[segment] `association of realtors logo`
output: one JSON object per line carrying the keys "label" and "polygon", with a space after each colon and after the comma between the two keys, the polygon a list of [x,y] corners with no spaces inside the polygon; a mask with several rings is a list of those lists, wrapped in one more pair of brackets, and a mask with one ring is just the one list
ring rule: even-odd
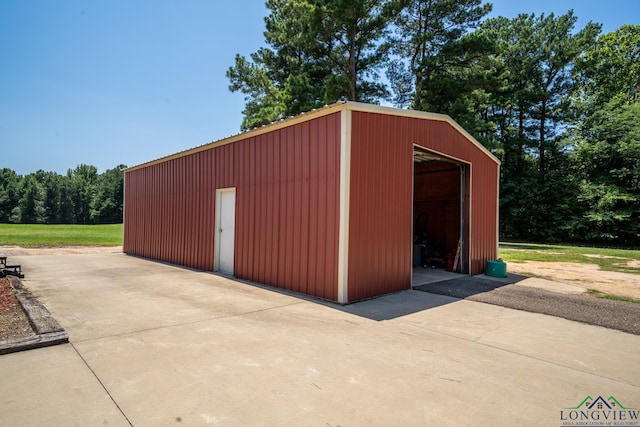
{"label": "association of realtors logo", "polygon": [[561,426],[620,426],[618,427],[640,426],[640,409],[636,408],[625,407],[613,395],[606,399],[601,396],[594,398],[587,396],[575,407],[564,408],[560,412],[560,416]]}

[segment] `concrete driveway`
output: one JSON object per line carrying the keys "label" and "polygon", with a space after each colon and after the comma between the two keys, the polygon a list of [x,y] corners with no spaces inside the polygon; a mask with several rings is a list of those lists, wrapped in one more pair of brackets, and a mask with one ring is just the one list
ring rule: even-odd
{"label": "concrete driveway", "polygon": [[626,408],[640,408],[640,337],[558,318],[416,291],[408,291],[342,307],[239,282],[213,274],[171,266],[121,254],[92,254],[13,257],[24,266],[25,283],[69,333],[69,344],[0,356],[0,425],[92,426],[291,425],[332,426],[485,425],[562,425],[569,412],[588,396],[614,397]]}

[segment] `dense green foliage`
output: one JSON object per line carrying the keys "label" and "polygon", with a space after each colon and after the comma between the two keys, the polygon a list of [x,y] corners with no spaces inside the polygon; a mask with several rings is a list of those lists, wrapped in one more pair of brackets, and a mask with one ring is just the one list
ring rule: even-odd
{"label": "dense green foliage", "polygon": [[[265,45],[247,58],[238,55],[227,72],[231,90],[246,94],[243,129],[252,128],[344,99],[376,103],[385,101],[399,107],[449,114],[501,160],[500,234],[503,239],[538,242],[582,242],[640,248],[640,25],[624,25],[611,33],[601,34],[599,24],[591,23],[576,29],[577,18],[571,10],[562,16],[522,14],[514,18],[486,18],[492,6],[479,0],[267,0]],[[98,175],[94,166],[81,165],[63,175],[41,171],[22,176],[9,169],[0,169],[0,223],[94,224],[122,222],[123,178],[122,165]]]}
{"label": "dense green foliage", "polygon": [[388,94],[385,85],[379,81],[379,72],[386,61],[389,47],[384,41],[389,20],[397,11],[401,2],[380,0],[267,0],[267,7],[273,12],[265,18],[266,28],[265,39],[268,46],[252,54],[250,60],[237,54],[234,66],[228,69],[227,76],[230,80],[230,90],[244,92],[246,101],[242,129],[248,129],[262,125],[343,99],[368,102],[377,102]]}
{"label": "dense green foliage", "polygon": [[578,85],[573,102],[576,128],[567,133],[567,140],[573,149],[570,155],[572,170],[571,176],[578,184],[578,206],[582,221],[578,223],[575,231],[582,240],[611,242],[636,247],[640,245],[640,109],[640,26],[623,25],[616,31],[600,36],[594,46],[586,51],[576,64]]}
{"label": "dense green foliage", "polygon": [[123,230],[122,224],[79,225],[23,224],[0,224],[0,245],[17,245],[23,247],[44,247],[67,246],[122,246]]}
{"label": "dense green foliage", "polygon": [[251,55],[251,60],[238,56],[235,65],[227,70],[231,90],[246,94],[243,129],[251,128],[343,99],[392,103],[399,107],[449,114],[501,160],[500,234],[502,238],[538,242],[589,242],[608,245],[640,247],[640,98],[640,26],[625,25],[611,33],[601,35],[600,24],[590,23],[576,29],[577,17],[570,11],[563,15],[522,14],[514,18],[485,18],[493,6],[480,0],[268,0],[265,39],[268,46]]}
{"label": "dense green foliage", "polygon": [[38,171],[21,177],[9,168],[0,169],[0,223],[45,224],[115,224],[122,223],[123,207],[123,164],[98,175],[96,167],[82,164],[67,172],[65,176],[52,172]]}

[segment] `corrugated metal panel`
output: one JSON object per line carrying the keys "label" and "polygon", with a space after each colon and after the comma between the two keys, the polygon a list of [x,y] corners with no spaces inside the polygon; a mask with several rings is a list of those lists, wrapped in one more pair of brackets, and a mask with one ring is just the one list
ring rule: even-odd
{"label": "corrugated metal panel", "polygon": [[443,155],[471,164],[471,215],[470,274],[477,274],[484,271],[486,260],[497,257],[497,230],[496,226],[498,163],[481,148],[474,144],[449,122],[440,120],[427,120],[417,117],[402,117],[372,112],[352,111],[350,224],[349,243],[349,301],[409,288],[411,284],[412,200],[412,148],[414,144]]}
{"label": "corrugated metal panel", "polygon": [[348,282],[348,300],[352,301],[386,293],[411,288],[412,197],[413,162],[411,141],[406,136],[407,129],[400,118],[376,114],[352,112],[351,167]]}
{"label": "corrugated metal panel", "polygon": [[340,113],[332,113],[268,132],[257,134],[230,144],[215,146],[126,171],[125,187],[124,252],[205,270],[212,270],[214,257],[215,190],[219,188],[236,187],[236,233],[234,274],[238,277],[334,300],[336,299],[337,258]]}
{"label": "corrugated metal panel", "polygon": [[486,261],[496,259],[498,254],[497,208],[499,169],[485,160],[477,159],[473,166],[472,178],[471,213],[472,217],[471,230],[471,274],[479,274],[485,272]]}

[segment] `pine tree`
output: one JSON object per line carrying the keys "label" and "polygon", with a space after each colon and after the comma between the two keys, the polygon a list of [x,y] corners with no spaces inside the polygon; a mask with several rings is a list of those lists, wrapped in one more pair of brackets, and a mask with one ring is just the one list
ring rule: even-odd
{"label": "pine tree", "polygon": [[266,26],[265,39],[268,47],[259,49],[248,59],[237,54],[234,65],[227,70],[231,92],[239,91],[245,94],[245,107],[242,128],[248,129],[344,99],[371,102],[377,102],[387,95],[386,87],[378,79],[381,68],[385,64],[389,46],[384,40],[388,24],[393,16],[398,13],[400,2],[396,0],[268,0],[266,6],[272,11],[265,19]]}

